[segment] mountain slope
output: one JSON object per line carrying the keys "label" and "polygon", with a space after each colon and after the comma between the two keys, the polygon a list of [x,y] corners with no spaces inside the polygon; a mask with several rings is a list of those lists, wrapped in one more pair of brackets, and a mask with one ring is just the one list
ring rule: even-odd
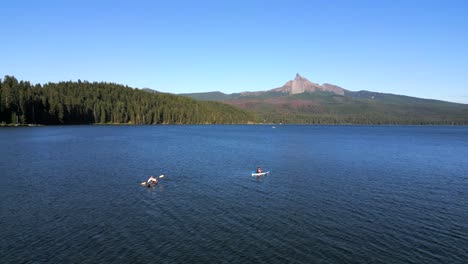
{"label": "mountain slope", "polygon": [[223,94],[216,99],[209,93],[205,93],[203,99],[219,100],[237,107],[255,112],[263,122],[292,123],[363,124],[468,124],[468,105],[390,94],[378,93],[366,91],[353,92],[331,84],[317,85],[297,74],[295,79],[288,82],[281,87],[267,91],[241,93],[237,94]]}
{"label": "mountain slope", "polygon": [[227,94],[217,91],[213,92],[196,93],[184,94],[178,94],[178,95],[192,98],[197,100],[204,101],[220,101],[231,100],[240,98],[240,94]]}
{"label": "mountain slope", "polygon": [[357,98],[346,96],[341,96],[323,92],[317,92],[315,93],[307,93],[290,96],[266,99],[233,100],[225,102],[241,108],[250,110],[255,112],[266,122],[286,123],[339,124],[407,124],[468,124],[468,106],[464,105],[432,100],[427,100],[416,98],[401,98],[397,96],[385,94],[378,94],[383,99],[377,99]]}

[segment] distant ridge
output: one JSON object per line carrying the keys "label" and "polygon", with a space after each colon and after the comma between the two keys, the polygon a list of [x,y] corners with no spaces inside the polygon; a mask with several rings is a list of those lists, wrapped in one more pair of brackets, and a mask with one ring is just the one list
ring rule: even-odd
{"label": "distant ridge", "polygon": [[307,92],[312,93],[312,92],[321,91],[330,92],[339,95],[344,95],[347,90],[335,85],[331,84],[325,83],[321,85],[314,83],[297,73],[294,79],[286,82],[283,86],[266,91],[245,92],[228,94],[223,93],[219,91],[210,92],[192,93],[184,93],[179,95],[190,97],[197,100],[219,101],[232,100],[250,97],[263,96],[278,96],[299,94]]}
{"label": "distant ridge", "polygon": [[332,84],[326,83],[321,85],[312,82],[298,73],[293,80],[287,81],[283,86],[265,91],[246,92],[229,94],[218,92],[195,93],[182,95],[198,100],[207,100],[220,101],[256,113],[264,122],[285,123],[328,124],[425,124],[468,125],[468,105],[428,99],[424,99],[400,95],[363,91],[354,92]]}
{"label": "distant ridge", "polygon": [[233,94],[226,94],[219,91],[216,91],[212,92],[194,93],[184,94],[180,94],[178,95],[189,97],[197,100],[206,101],[222,101],[235,99],[239,98],[241,94],[237,93]]}

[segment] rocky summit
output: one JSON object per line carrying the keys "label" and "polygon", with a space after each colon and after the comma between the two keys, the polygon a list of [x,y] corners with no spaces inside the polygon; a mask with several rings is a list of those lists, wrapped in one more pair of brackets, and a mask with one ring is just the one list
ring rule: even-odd
{"label": "rocky summit", "polygon": [[295,79],[289,81],[285,83],[282,87],[271,90],[273,91],[286,93],[290,95],[303,93],[308,92],[314,92],[318,90],[323,91],[327,91],[332,92],[339,95],[344,95],[345,90],[343,88],[333,85],[327,84],[321,85],[314,83],[303,77],[297,72]]}

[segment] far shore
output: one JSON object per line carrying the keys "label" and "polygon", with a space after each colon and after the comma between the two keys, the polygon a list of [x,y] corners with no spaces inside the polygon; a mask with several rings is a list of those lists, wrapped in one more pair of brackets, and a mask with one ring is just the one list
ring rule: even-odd
{"label": "far shore", "polygon": [[0,127],[35,127],[44,126],[46,125],[38,124],[12,124],[0,123]]}
{"label": "far shore", "polygon": [[303,126],[455,126],[468,126],[468,124],[354,124],[350,123],[336,124],[314,124],[290,123],[286,124],[282,123],[242,123],[222,124],[216,123],[194,124],[169,124],[165,123],[161,124],[144,124],[122,123],[102,123],[80,124],[53,124],[49,125],[39,124],[12,124],[0,123],[0,127],[34,127],[57,126],[94,126],[157,126],[169,126],[174,125],[178,126],[183,125],[195,126],[212,125],[255,125],[278,126],[286,126],[290,125]]}

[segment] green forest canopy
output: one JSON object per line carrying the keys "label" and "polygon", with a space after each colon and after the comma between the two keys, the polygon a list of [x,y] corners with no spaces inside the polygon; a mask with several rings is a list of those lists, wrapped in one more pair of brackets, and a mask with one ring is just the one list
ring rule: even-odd
{"label": "green forest canopy", "polygon": [[255,117],[250,113],[219,102],[200,102],[189,98],[163,93],[152,93],[113,83],[99,82],[90,83],[86,81],[49,83],[43,85],[37,84],[33,85],[27,81],[18,81],[14,76],[5,76],[3,80],[0,79],[0,123],[13,124],[44,124],[48,125],[63,124],[91,124],[96,123],[105,124],[109,123],[128,124],[225,124],[247,123],[254,121]]}

